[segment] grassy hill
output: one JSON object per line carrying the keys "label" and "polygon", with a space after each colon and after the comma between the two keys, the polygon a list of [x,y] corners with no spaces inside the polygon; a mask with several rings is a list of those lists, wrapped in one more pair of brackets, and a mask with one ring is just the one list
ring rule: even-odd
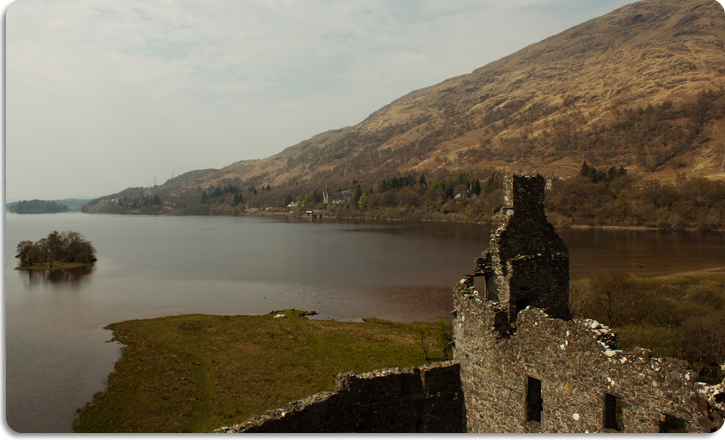
{"label": "grassy hill", "polygon": [[[725,148],[720,134],[725,127],[725,37],[725,12],[715,0],[643,0],[572,28],[472,72],[411,93],[383,107],[357,125],[321,133],[266,159],[238,162],[218,170],[198,170],[178,176],[155,188],[132,188],[88,203],[86,212],[127,212],[229,214],[240,213],[237,193],[245,194],[243,206],[282,206],[288,194],[294,199],[320,194],[326,186],[333,192],[361,185],[363,194],[384,180],[408,174],[428,176],[428,180],[466,176],[485,179],[496,170],[570,177],[579,174],[583,161],[599,169],[624,168],[631,175],[674,182],[677,173],[725,181]],[[214,197],[216,207],[200,206],[202,193],[219,188],[230,189]],[[158,196],[160,204],[148,204],[147,197]]]}

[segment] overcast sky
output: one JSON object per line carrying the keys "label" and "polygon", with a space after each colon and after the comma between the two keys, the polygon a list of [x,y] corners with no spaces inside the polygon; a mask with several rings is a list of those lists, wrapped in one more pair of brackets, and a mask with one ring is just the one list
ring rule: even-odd
{"label": "overcast sky", "polygon": [[220,168],[240,160],[267,157],[320,132],[359,123],[372,112],[407,93],[471,71],[533,43],[625,5],[632,0],[439,0],[417,1],[373,0],[291,0],[287,1],[219,0],[178,1],[156,0],[18,0],[6,7],[6,199],[53,199],[102,196],[133,186],[159,185],[172,176],[196,169]]}

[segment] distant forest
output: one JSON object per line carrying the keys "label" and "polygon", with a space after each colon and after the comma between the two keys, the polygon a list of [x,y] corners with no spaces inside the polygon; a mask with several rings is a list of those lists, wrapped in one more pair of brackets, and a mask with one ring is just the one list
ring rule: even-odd
{"label": "distant forest", "polygon": [[[579,176],[564,180],[552,179],[546,193],[547,215],[554,225],[560,227],[579,225],[641,226],[667,230],[682,230],[686,229],[713,230],[725,228],[725,182],[698,178],[689,178],[683,173],[679,173],[674,184],[653,180],[645,180],[638,176],[628,174],[625,169],[612,167],[605,171],[600,171],[584,162]],[[354,195],[349,205],[327,208],[340,216],[361,214],[374,218],[433,220],[489,223],[493,215],[502,205],[502,180],[494,173],[483,181],[466,175],[436,180],[428,186],[423,175],[415,184],[410,177],[383,181],[365,191],[355,190],[360,197]],[[315,202],[314,192],[299,199]]]}
{"label": "distant forest", "polygon": [[51,201],[44,201],[35,199],[37,200],[23,201],[18,202],[10,207],[9,210],[11,213],[26,214],[34,214],[68,212],[69,208],[68,206]]}
{"label": "distant forest", "polygon": [[[82,206],[92,200],[92,199],[67,198],[65,199],[59,199],[42,201],[38,200],[33,200],[34,202],[38,201],[43,202],[53,202],[59,205],[63,205],[67,206],[68,210],[80,210]],[[12,207],[16,205],[21,202],[11,202],[6,204],[6,211],[10,211]],[[29,201],[25,201],[26,203]]]}
{"label": "distant forest", "polygon": [[[185,189],[174,195],[150,195],[150,189],[132,188],[106,199],[98,199],[85,207],[94,206],[93,212],[114,213],[160,213],[190,215],[244,215],[251,208],[276,212],[300,214],[308,210],[324,210],[332,216],[351,218],[438,221],[449,222],[490,223],[493,216],[502,205],[502,182],[500,171],[489,169],[476,176],[465,174],[434,178],[424,175],[401,175],[372,183],[361,183],[353,178],[347,186],[327,188],[331,194],[349,190],[351,195],[344,204],[323,204],[323,186],[308,183],[275,188],[268,185],[244,187],[232,184]],[[597,225],[656,228],[663,230],[725,230],[725,182],[687,176],[680,172],[673,183],[650,179],[628,173],[622,166],[600,170],[584,162],[578,176],[567,179],[550,178],[546,194],[547,214],[551,223],[558,227],[577,225]],[[300,203],[294,208],[287,207],[292,200]]]}

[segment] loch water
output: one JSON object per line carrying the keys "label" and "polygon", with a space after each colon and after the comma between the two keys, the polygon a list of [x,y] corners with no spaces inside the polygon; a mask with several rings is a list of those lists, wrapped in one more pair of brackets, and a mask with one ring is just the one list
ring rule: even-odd
{"label": "loch water", "polygon": [[[462,275],[473,269],[473,261],[488,245],[490,227],[460,224],[305,220],[283,217],[185,217],[90,215],[75,212],[40,215],[5,214],[5,306],[6,422],[15,432],[69,432],[76,411],[100,391],[120,352],[120,346],[103,327],[113,322],[190,313],[223,314],[262,314],[288,307],[318,312],[321,319],[358,320],[366,316],[401,321],[432,321],[450,318],[452,288]],[[646,277],[725,265],[725,233],[680,233],[624,230],[559,230],[570,251],[571,277],[619,268]],[[19,240],[38,240],[52,231],[79,230],[97,248],[98,260],[93,268],[62,272],[31,273],[16,271],[15,249]]]}

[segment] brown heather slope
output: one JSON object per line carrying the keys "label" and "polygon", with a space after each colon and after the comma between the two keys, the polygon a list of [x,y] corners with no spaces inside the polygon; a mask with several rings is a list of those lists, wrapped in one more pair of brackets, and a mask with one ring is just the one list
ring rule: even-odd
{"label": "brown heather slope", "polygon": [[[152,190],[154,194],[178,200],[213,185],[272,186],[283,194],[299,194],[328,186],[332,188],[350,188],[352,178],[369,186],[389,177],[410,172],[452,176],[494,168],[547,175],[570,176],[577,174],[584,160],[597,167],[625,166],[630,172],[672,180],[677,172],[724,180],[725,143],[722,134],[725,129],[725,14],[721,5],[713,0],[643,0],[572,28],[472,72],[411,93],[378,110],[356,126],[322,133],[266,159],[238,162],[222,169],[188,172]],[[88,212],[98,211],[90,202]],[[138,194],[139,188],[124,191]]]}

